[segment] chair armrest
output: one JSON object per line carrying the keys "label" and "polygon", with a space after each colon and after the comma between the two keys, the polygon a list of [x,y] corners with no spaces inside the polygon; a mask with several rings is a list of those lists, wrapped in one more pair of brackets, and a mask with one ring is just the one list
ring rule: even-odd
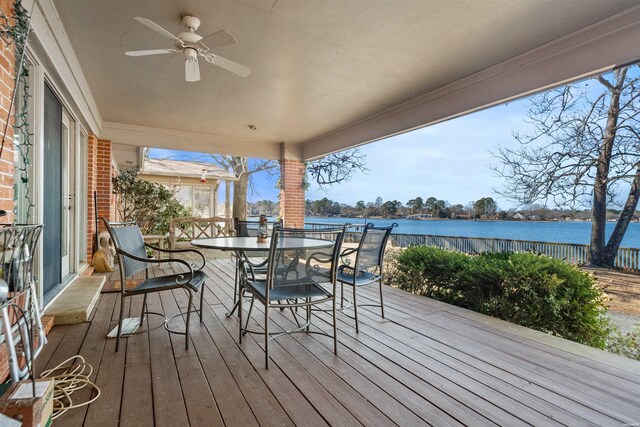
{"label": "chair armrest", "polygon": [[345,259],[346,256],[351,255],[357,252],[359,248],[347,248],[340,253],[340,260],[343,265],[349,265],[351,260],[347,259]]}
{"label": "chair armrest", "polygon": [[257,263],[253,262],[250,261],[248,257],[244,256],[243,262],[252,267],[255,268],[265,267],[268,263],[268,258],[266,258],[262,261]]}
{"label": "chair armrest", "polygon": [[196,264],[191,264],[195,271],[199,271],[203,269],[206,264],[206,260],[203,254],[199,251],[195,249],[187,249],[189,248],[181,249],[165,249],[161,248],[145,243],[145,247],[147,247],[151,249],[159,252],[170,253],[181,253],[192,252],[197,254],[201,257],[202,261],[202,265],[200,266]]}
{"label": "chair armrest", "polygon": [[353,254],[353,253],[357,252],[358,248],[347,248],[340,253],[340,257],[341,257]]}
{"label": "chair armrest", "polygon": [[180,282],[179,279],[184,276],[180,273],[175,284],[182,285],[190,282],[194,277],[194,271],[191,265],[187,261],[175,258],[163,259],[144,258],[136,256],[125,251],[121,249],[116,248],[117,253],[132,259],[140,262],[152,264],[169,263],[176,263],[184,265],[189,271],[189,279],[184,282]]}
{"label": "chair armrest", "polygon": [[[319,274],[325,277],[325,274],[320,274],[321,268],[319,264],[328,263],[332,263],[332,256],[320,252],[316,252],[307,257],[305,264],[305,273],[308,278],[310,278]],[[312,264],[315,260],[315,265]],[[333,272],[329,273],[333,275]]]}

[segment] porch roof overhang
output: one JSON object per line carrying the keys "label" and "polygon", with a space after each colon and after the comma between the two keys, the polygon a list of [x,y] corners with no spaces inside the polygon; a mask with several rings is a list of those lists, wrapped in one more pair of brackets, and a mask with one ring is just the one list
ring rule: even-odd
{"label": "porch roof overhang", "polygon": [[201,172],[205,170],[207,178],[216,180],[233,181],[237,181],[237,178],[223,169],[211,163],[192,161],[184,161],[168,159],[145,158],[140,171],[141,175],[164,176],[175,178],[201,178]]}
{"label": "porch roof overhang", "polygon": [[[636,61],[640,59],[640,7],[636,1],[578,0],[541,3],[535,0],[470,2],[465,1],[343,2],[300,2],[293,0],[214,2],[202,0],[166,1],[87,0],[80,2],[37,0],[34,17],[33,47],[57,66],[60,85],[71,94],[90,119],[86,124],[91,131],[115,143],[270,158],[311,159],[428,125]],[[236,36],[240,43],[215,50],[219,54],[251,67],[254,72],[246,79],[201,63],[202,81],[186,84],[180,55],[138,58],[124,56],[126,50],[169,47],[171,43],[132,20],[136,16],[148,17],[173,32],[180,32],[179,16],[188,13],[201,18],[200,34],[209,34],[224,28]]]}

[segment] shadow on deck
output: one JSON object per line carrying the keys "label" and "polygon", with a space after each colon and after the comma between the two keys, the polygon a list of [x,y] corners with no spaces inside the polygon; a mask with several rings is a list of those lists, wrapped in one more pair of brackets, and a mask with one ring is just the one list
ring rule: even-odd
{"label": "shadow on deck", "polygon": [[[209,262],[204,325],[193,321],[190,350],[184,350],[184,337],[167,333],[163,328],[124,339],[120,352],[114,353],[114,340],[106,340],[106,333],[115,325],[118,312],[117,293],[103,294],[90,323],[55,327],[37,364],[41,371],[79,353],[96,368],[93,378],[103,393],[95,403],[69,411],[55,423],[59,425],[218,425],[421,425],[617,425],[640,422],[640,363],[512,324],[395,289],[385,289],[386,319],[381,319],[377,309],[361,308],[361,332],[356,335],[351,318],[339,312],[339,355],[333,355],[331,338],[299,334],[277,338],[271,345],[271,369],[265,372],[261,336],[248,336],[239,346],[237,318],[224,318],[233,301],[233,265],[228,259]],[[149,297],[149,310],[176,313],[187,304],[182,290]],[[272,329],[292,327],[290,313],[275,314]],[[330,329],[328,313],[318,313],[313,324],[323,329]],[[360,302],[377,297],[374,288],[362,290]],[[132,316],[140,311],[142,299],[133,298],[130,309]],[[258,304],[252,322],[261,323]],[[80,392],[76,398],[87,400]]]}

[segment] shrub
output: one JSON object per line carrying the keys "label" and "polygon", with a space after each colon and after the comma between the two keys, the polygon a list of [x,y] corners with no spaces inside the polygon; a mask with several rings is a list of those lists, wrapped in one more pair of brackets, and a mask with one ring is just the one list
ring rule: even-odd
{"label": "shrub", "polygon": [[614,328],[607,341],[607,351],[629,358],[640,361],[640,327],[636,327],[633,330],[625,334],[621,333],[619,329]]}
{"label": "shrub", "polygon": [[174,192],[170,189],[158,183],[147,181],[140,178],[136,170],[127,170],[112,178],[113,190],[117,197],[117,208],[120,218],[127,221],[132,220],[136,221],[144,234],[164,234],[168,232],[171,218],[189,215],[190,211],[175,199]]}
{"label": "shrub", "polygon": [[387,277],[390,285],[432,298],[595,347],[604,348],[609,328],[605,313],[606,309],[604,293],[596,285],[592,275],[560,260],[530,253],[514,253],[506,252],[469,255],[458,252],[451,252],[434,247],[414,246],[396,255],[392,260]]}

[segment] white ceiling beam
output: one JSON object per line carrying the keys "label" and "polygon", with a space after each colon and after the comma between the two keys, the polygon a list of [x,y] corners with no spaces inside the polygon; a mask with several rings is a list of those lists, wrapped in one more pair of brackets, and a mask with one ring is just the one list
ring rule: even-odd
{"label": "white ceiling beam", "polygon": [[616,67],[640,60],[640,6],[617,15],[453,83],[355,123],[302,144],[302,157],[306,160],[318,158],[328,154],[372,142],[440,122],[596,74],[609,71]]}
{"label": "white ceiling beam", "polygon": [[174,150],[251,157],[276,160],[281,159],[281,144],[277,142],[260,141],[182,131],[104,121],[100,138],[107,139],[113,143],[141,147],[160,148]]}

